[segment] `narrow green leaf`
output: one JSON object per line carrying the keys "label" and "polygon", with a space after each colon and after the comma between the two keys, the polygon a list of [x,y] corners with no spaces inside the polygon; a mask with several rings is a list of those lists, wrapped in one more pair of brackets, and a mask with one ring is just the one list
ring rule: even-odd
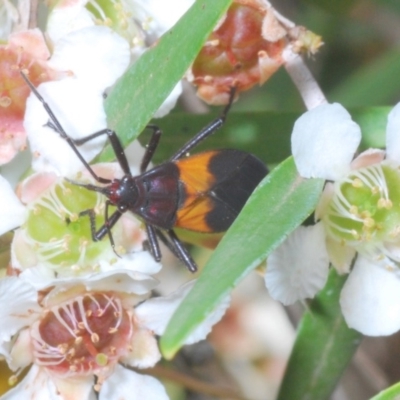
{"label": "narrow green leaf", "polygon": [[205,267],[195,286],[173,316],[161,341],[161,348],[165,357],[170,359],[183,343],[185,339],[246,274],[260,264],[283,240],[295,228],[313,211],[321,193],[324,181],[315,179],[305,180],[298,175],[293,159],[289,158],[276,168],[260,185],[252,195],[242,212],[222,240]]}
{"label": "narrow green leaf", "polygon": [[321,400],[328,399],[348,363],[351,359],[361,340],[361,334],[347,327],[340,310],[339,300],[340,292],[347,276],[340,276],[332,269],[326,286],[311,303],[309,310],[305,313],[300,324],[296,340],[287,368],[279,394],[278,400],[294,399],[299,400]]}
{"label": "narrow green leaf", "polygon": [[396,383],[396,384],[382,391],[372,398],[370,399],[373,400],[399,400],[400,398],[400,383]]}
{"label": "narrow green leaf", "polygon": [[[200,50],[207,37],[230,4],[232,0],[197,0],[177,24],[166,33],[153,48],[149,49],[138,61],[134,63],[116,85],[106,100],[105,105],[109,127],[117,132],[120,139],[125,146],[137,137],[174,87],[184,74]],[[96,161],[109,161],[114,157],[109,147]]]}

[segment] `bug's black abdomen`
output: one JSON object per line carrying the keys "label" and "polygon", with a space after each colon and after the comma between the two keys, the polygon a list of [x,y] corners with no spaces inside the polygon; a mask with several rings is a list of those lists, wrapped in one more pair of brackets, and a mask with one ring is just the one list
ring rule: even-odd
{"label": "bug's black abdomen", "polygon": [[216,179],[216,182],[208,194],[213,199],[213,208],[205,217],[207,224],[216,232],[222,232],[227,230],[233,222],[258,184],[267,175],[268,170],[264,163],[252,154],[236,150],[222,150],[211,158],[209,164],[209,170]]}
{"label": "bug's black abdomen", "polygon": [[134,211],[148,223],[163,229],[170,229],[175,225],[176,217],[176,213],[182,196],[179,179],[179,171],[174,163],[169,162],[160,165],[135,178],[138,186],[140,186],[140,198]]}

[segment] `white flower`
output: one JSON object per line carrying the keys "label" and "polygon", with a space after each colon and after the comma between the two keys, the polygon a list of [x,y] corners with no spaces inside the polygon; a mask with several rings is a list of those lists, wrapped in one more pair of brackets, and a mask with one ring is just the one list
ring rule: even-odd
{"label": "white flower", "polygon": [[[129,48],[127,42],[109,28],[95,26],[70,33],[56,43],[53,55],[49,62],[53,67],[68,73],[72,76],[59,81],[47,82],[38,87],[38,91],[47,103],[56,118],[67,135],[74,139],[78,139],[107,128],[107,123],[103,105],[103,92],[119,78],[127,67],[129,62]],[[33,167],[36,171],[55,171],[62,176],[68,176],[75,173],[82,168],[82,163],[66,141],[47,124],[55,124],[37,97],[32,92],[27,101],[24,123],[34,158]],[[106,135],[97,138],[79,147],[80,154],[88,163],[100,152],[106,140]]]}
{"label": "white flower", "polygon": [[292,149],[298,172],[304,177],[314,177],[336,181],[327,183],[316,212],[316,218],[321,220],[315,226],[296,230],[289,237],[269,258],[266,276],[266,284],[274,298],[288,304],[306,297],[313,297],[325,284],[330,261],[340,273],[348,273],[357,251],[357,259],[341,293],[341,302],[343,314],[348,325],[367,335],[388,335],[400,329],[400,317],[397,299],[400,287],[398,264],[400,260],[400,214],[399,195],[400,175],[398,171],[400,164],[400,103],[393,109],[388,117],[386,158],[383,150],[369,149],[352,161],[361,139],[361,131],[344,108],[337,104],[320,106],[306,113],[296,121],[292,135]]}
{"label": "white flower", "polygon": [[[193,4],[193,0],[182,0],[171,2],[156,0],[147,1],[127,0],[121,0],[112,7],[105,7],[101,1],[75,0],[61,0],[57,4],[50,13],[47,28],[50,38],[57,43],[62,38],[74,36],[75,32],[81,32],[94,27],[99,28],[103,25],[110,27],[114,32],[124,38],[130,46],[131,62],[133,63],[169,29],[170,29],[189,8]],[[182,91],[181,83],[179,82],[160,108],[153,117],[160,118],[171,111]],[[115,48],[110,44],[104,46],[103,53],[115,57]],[[114,67],[114,63],[110,61],[106,65],[110,68]],[[79,62],[79,58],[73,57],[71,63]],[[70,58],[66,56],[61,58],[64,63]],[[89,76],[92,71],[90,68],[86,68]],[[82,48],[82,55],[86,54],[86,50]],[[52,63],[55,67],[58,63]]]}
{"label": "white flower", "polygon": [[[173,313],[193,286],[193,281],[169,296],[150,299],[137,305],[156,283],[151,277],[138,273],[99,275],[95,279],[61,281],[39,300],[35,289],[26,282],[16,277],[7,277],[0,281],[0,299],[2,303],[18,294],[14,302],[0,312],[0,319],[3,323],[0,329],[0,348],[10,367],[16,372],[15,382],[20,371],[29,365],[33,364],[27,376],[13,389],[4,395],[1,399],[27,398],[37,400],[52,398],[74,400],[94,399],[97,391],[99,399],[108,400],[125,398],[152,399],[168,399],[163,387],[155,378],[137,373],[123,367],[147,368],[154,366],[161,357],[155,336],[163,333]],[[221,317],[228,305],[225,300],[185,342],[192,343],[205,338],[211,328]]]}
{"label": "white flower", "polygon": [[[67,182],[53,173],[39,173],[31,176],[19,185],[19,198],[15,195],[7,181],[0,176],[0,197],[5,206],[0,209],[0,232],[3,233],[20,226],[16,231],[12,243],[12,267],[38,289],[48,286],[57,277],[77,277],[90,276],[98,272],[122,270],[135,271],[150,274],[157,273],[161,267],[147,251],[143,251],[143,242],[147,237],[140,221],[130,213],[125,213],[112,230],[117,256],[112,248],[108,237],[96,242],[92,240],[90,222],[87,216],[79,216],[80,212],[89,209],[94,209],[96,213],[96,221],[98,227],[105,222],[104,215],[105,199],[101,194],[93,192]],[[122,172],[116,163],[95,165],[91,166],[101,176],[107,178],[120,177]],[[80,180],[90,181],[87,171],[80,173]]]}

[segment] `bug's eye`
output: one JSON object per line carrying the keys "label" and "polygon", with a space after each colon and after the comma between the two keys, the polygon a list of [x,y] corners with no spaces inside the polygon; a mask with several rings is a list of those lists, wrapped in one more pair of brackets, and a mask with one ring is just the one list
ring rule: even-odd
{"label": "bug's eye", "polygon": [[117,206],[119,211],[122,212],[126,212],[128,209],[128,207],[124,204],[120,204]]}

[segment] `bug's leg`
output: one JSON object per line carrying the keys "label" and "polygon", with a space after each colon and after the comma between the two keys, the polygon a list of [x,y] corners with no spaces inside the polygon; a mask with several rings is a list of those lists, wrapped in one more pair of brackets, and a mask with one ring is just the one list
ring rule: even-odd
{"label": "bug's leg", "polygon": [[131,176],[129,165],[124,149],[115,131],[108,129],[104,129],[99,131],[82,138],[73,140],[75,145],[79,146],[102,135],[107,135],[107,136],[112,147],[117,160],[123,171],[125,175]]}
{"label": "bug's leg", "polygon": [[230,92],[229,101],[225,108],[220,116],[215,119],[205,127],[199,132],[190,140],[176,153],[171,157],[169,161],[175,161],[183,157],[195,147],[202,141],[214,133],[224,124],[225,120],[233,102],[236,89],[235,87],[231,87]]}
{"label": "bug's leg", "polygon": [[157,237],[156,230],[152,225],[146,224],[146,228],[148,240],[149,250],[152,256],[156,262],[160,262],[161,260],[161,253]]}
{"label": "bug's leg", "polygon": [[89,216],[92,239],[94,242],[102,240],[106,235],[108,235],[110,243],[112,247],[115,254],[119,256],[115,249],[115,243],[112,234],[111,230],[123,214],[117,209],[110,217],[108,214],[108,209],[111,204],[109,201],[107,201],[105,211],[105,223],[97,230],[96,223],[96,215],[94,210],[92,209],[85,210],[79,213],[79,216],[85,216],[85,215]]}
{"label": "bug's leg", "polygon": [[154,125],[147,125],[146,128],[153,130],[153,133],[149,142],[146,148],[146,151],[142,159],[140,167],[140,172],[142,173],[146,171],[149,164],[158,146],[160,138],[162,134],[161,130],[158,126]]}
{"label": "bug's leg", "polygon": [[186,248],[182,243],[173,230],[167,230],[166,232],[168,236],[169,240],[167,238],[160,230],[157,230],[157,235],[160,239],[170,250],[179,260],[183,262],[190,272],[194,273],[197,272],[197,266],[195,262]]}

